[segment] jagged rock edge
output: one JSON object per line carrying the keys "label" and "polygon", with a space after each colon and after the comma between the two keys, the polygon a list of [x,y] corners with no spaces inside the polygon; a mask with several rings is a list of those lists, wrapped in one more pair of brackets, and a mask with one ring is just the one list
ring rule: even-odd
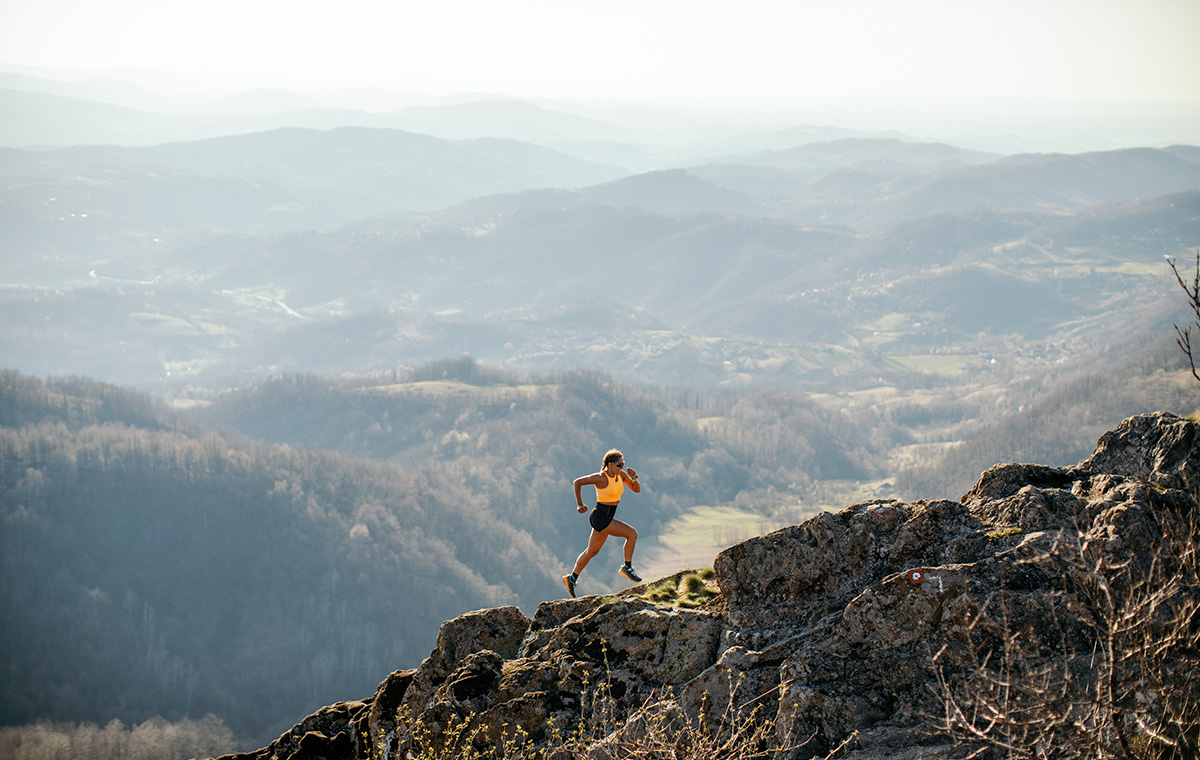
{"label": "jagged rock edge", "polygon": [[1129,418],[1103,436],[1089,459],[1066,468],[1008,463],[989,468],[961,500],[878,500],[852,505],[738,544],[718,554],[713,564],[722,594],[702,609],[673,609],[642,599],[649,583],[612,595],[543,602],[529,620],[515,606],[476,611],[444,623],[432,654],[417,668],[390,673],[370,699],[335,704],[310,715],[267,747],[222,760],[401,758],[407,740],[395,717],[402,708],[426,723],[470,716],[494,735],[501,724],[525,724],[536,739],[539,722],[554,714],[577,715],[587,684],[607,680],[623,716],[655,698],[688,716],[777,692],[780,730],[808,743],[794,756],[820,755],[852,735],[845,758],[941,757],[950,747],[923,727],[931,696],[919,662],[951,646],[975,598],[1001,583],[1037,584],[1036,571],[1019,562],[1064,535],[1120,511],[1124,519],[1144,508],[1193,510],[1200,477],[1200,438],[1197,424],[1163,412]]}

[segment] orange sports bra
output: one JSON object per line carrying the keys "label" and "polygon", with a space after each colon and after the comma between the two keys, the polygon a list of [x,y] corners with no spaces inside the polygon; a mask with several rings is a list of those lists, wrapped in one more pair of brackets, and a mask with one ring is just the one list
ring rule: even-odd
{"label": "orange sports bra", "polygon": [[[597,502],[607,504],[616,504],[619,502],[624,490],[623,482],[618,474],[615,478],[611,478],[605,487],[596,486],[596,496]],[[608,476],[604,472],[606,479]]]}

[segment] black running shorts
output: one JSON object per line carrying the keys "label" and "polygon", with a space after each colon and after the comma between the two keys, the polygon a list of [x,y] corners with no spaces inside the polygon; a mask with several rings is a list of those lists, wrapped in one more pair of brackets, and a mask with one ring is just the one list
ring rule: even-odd
{"label": "black running shorts", "polygon": [[589,517],[589,521],[592,528],[598,532],[603,532],[613,520],[618,505],[608,505],[597,503]]}

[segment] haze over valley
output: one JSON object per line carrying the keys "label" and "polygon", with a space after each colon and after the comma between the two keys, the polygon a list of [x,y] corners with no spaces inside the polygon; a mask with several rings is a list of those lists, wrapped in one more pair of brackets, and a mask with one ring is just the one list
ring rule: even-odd
{"label": "haze over valley", "polygon": [[[733,86],[682,41],[669,48],[695,69],[667,86],[668,63],[642,63],[646,82],[627,76],[626,95],[564,51],[559,78],[518,80],[520,62],[480,48],[477,89],[450,62],[408,82],[322,78],[295,62],[291,74],[249,64],[236,86],[179,62],[40,57],[11,40],[0,51],[0,499],[3,514],[0,651],[10,668],[0,691],[0,724],[143,722],[157,715],[213,739],[193,754],[262,745],[320,706],[369,693],[390,671],[419,664],[444,620],[481,607],[515,604],[527,613],[563,593],[560,579],[587,538],[569,487],[616,445],[647,484],[626,510],[640,534],[637,564],[651,578],[711,564],[717,551],[745,538],[871,498],[960,498],[993,463],[1069,465],[1089,456],[1099,435],[1130,415],[1162,409],[1186,416],[1200,407],[1200,388],[1174,338],[1192,320],[1169,261],[1188,279],[1200,255],[1200,93],[1172,35],[1161,42],[1165,72],[1139,102],[1136,86],[1110,73],[1111,101],[1073,64],[1059,63],[1080,98],[1052,91],[1015,58],[977,95],[966,77],[915,51],[911,83],[842,59],[825,77],[843,84],[884,81],[895,92],[824,92],[786,66]],[[624,588],[609,546],[584,577],[589,595]],[[1101,41],[1117,32],[1080,20]],[[682,23],[710,27],[709,9]]]}

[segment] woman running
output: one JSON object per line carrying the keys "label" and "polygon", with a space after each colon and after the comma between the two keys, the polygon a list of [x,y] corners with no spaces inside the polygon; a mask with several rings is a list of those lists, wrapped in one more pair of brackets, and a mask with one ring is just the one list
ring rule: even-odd
{"label": "woman running", "polygon": [[634,493],[641,493],[636,471],[631,468],[624,469],[625,462],[620,450],[612,449],[606,453],[603,459],[602,468],[599,472],[577,478],[573,483],[578,512],[583,513],[588,511],[583,502],[581,490],[584,485],[595,486],[597,503],[589,518],[592,529],[587,547],[578,557],[571,573],[562,577],[570,597],[575,598],[578,577],[588,563],[599,551],[609,536],[624,537],[624,564],[618,571],[632,582],[638,583],[642,580],[632,568],[631,563],[638,532],[627,523],[613,518],[625,487],[629,487]]}

